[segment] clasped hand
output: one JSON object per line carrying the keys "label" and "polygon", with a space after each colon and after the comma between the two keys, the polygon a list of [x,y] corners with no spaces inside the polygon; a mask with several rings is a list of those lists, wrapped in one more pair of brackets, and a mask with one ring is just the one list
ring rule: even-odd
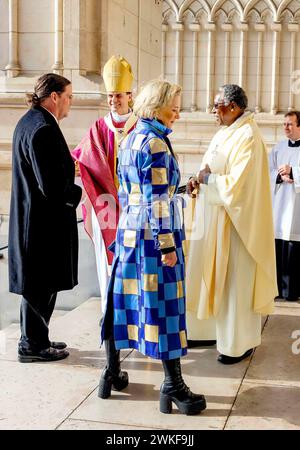
{"label": "clasped hand", "polygon": [[281,177],[282,181],[290,184],[293,183],[293,179],[290,178],[291,170],[291,166],[290,166],[286,164],[279,166],[278,171],[278,172]]}
{"label": "clasped hand", "polygon": [[190,178],[187,184],[187,193],[193,198],[195,198],[199,192],[201,182],[203,185],[205,176],[210,174],[211,172],[210,167],[206,164],[204,169],[200,170],[197,175]]}
{"label": "clasped hand", "polygon": [[167,266],[172,267],[173,267],[176,265],[177,259],[176,251],[174,251],[166,254],[162,254],[161,259],[162,263]]}

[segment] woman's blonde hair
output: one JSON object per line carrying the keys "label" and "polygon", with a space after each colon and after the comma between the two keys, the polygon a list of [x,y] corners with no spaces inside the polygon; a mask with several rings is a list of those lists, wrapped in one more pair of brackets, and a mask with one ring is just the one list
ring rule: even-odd
{"label": "woman's blonde hair", "polygon": [[167,81],[157,80],[151,80],[143,87],[138,95],[135,100],[133,110],[136,115],[140,118],[147,118],[151,119],[155,118],[158,112],[163,108],[170,105],[173,99],[176,95],[180,95],[182,90],[181,86],[176,84],[172,84]]}

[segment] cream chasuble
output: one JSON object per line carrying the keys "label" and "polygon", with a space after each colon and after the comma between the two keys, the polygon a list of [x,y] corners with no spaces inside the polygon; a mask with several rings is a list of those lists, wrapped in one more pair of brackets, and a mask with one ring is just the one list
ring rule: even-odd
{"label": "cream chasuble", "polygon": [[[270,314],[273,310],[273,299],[277,295],[275,254],[270,185],[267,154],[259,131],[251,113],[245,113],[229,127],[223,127],[214,137],[203,159],[202,168],[208,163],[212,173],[209,178],[208,185],[201,185],[200,193],[195,203],[192,230],[188,236],[190,240],[187,262],[187,330],[189,339],[210,339],[217,337],[217,347],[220,352],[229,356],[239,356],[249,349],[260,344],[260,324],[261,314]],[[199,319],[209,319],[204,322]]]}

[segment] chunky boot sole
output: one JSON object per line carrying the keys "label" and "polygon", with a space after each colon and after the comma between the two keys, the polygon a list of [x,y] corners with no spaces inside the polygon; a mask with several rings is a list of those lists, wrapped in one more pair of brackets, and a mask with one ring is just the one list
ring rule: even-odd
{"label": "chunky boot sole", "polygon": [[199,413],[206,408],[206,402],[205,398],[201,399],[197,401],[193,401],[192,403],[181,402],[174,397],[161,393],[160,396],[160,413],[171,414],[172,412],[172,402],[174,402],[181,413],[187,415],[195,415]]}
{"label": "chunky boot sole", "polygon": [[128,373],[124,371],[122,371],[122,378],[117,378],[113,380],[112,385],[112,389],[117,391],[121,391],[127,387],[129,383]]}
{"label": "chunky boot sole", "polygon": [[129,384],[128,373],[124,371],[123,373],[122,371],[122,378],[115,377],[115,378],[111,376],[106,379],[103,377],[100,378],[100,380],[98,392],[98,397],[104,399],[108,399],[111,395],[111,391],[112,389],[118,391],[120,391],[126,388]]}
{"label": "chunky boot sole", "polygon": [[112,386],[112,381],[111,379],[107,380],[101,378],[100,380],[98,392],[98,397],[104,399],[110,398]]}

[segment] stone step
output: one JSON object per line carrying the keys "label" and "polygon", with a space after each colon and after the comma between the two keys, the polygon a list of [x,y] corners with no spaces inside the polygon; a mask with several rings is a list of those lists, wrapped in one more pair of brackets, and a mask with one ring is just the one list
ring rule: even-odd
{"label": "stone step", "polygon": [[[67,340],[67,336],[71,334],[67,331],[74,328],[71,327],[76,324],[74,323],[80,322],[81,318],[83,321],[87,315],[89,320],[89,313],[91,306],[93,310],[99,309],[99,313],[98,324],[101,316],[101,307],[100,298],[96,297],[91,297],[85,302],[84,302],[79,306],[70,311],[71,310],[60,309],[56,308],[53,313],[51,318],[50,327],[50,332],[53,332],[53,334],[57,334],[64,335],[64,339],[59,339],[55,336],[55,340]],[[20,326],[19,323],[13,323],[1,331],[6,335],[8,339],[16,340],[19,336],[19,330]]]}
{"label": "stone step", "polygon": [[19,323],[13,323],[11,324],[2,330],[1,329],[2,333],[7,337],[5,338],[10,338],[15,336],[18,331],[19,334],[20,327]]}
{"label": "stone step", "polygon": [[[5,334],[6,338],[14,338],[18,335],[19,335],[20,330],[20,326],[19,322],[15,322],[13,323],[12,323],[1,331]],[[51,321],[55,320],[55,318],[61,317],[70,312],[67,310],[65,310],[55,309],[52,315]]]}

